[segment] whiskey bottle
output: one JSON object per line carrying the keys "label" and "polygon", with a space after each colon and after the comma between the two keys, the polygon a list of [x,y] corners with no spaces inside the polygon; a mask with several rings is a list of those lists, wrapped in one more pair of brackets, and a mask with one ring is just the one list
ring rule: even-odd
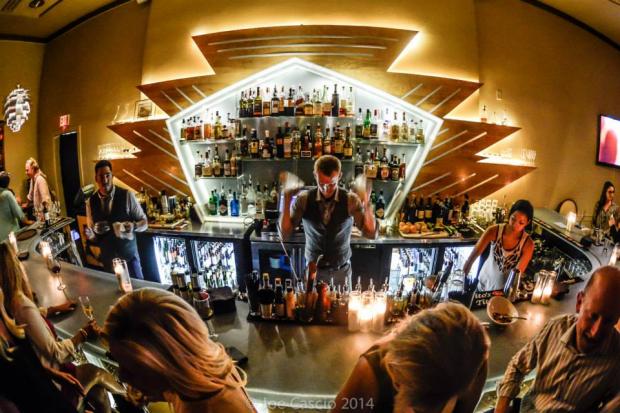
{"label": "whiskey bottle", "polygon": [[224,175],[225,177],[229,177],[232,175],[231,170],[231,162],[228,149],[226,149],[223,164]]}
{"label": "whiskey bottle", "polygon": [[261,94],[260,89],[260,87],[257,87],[256,96],[254,99],[253,104],[253,116],[256,117],[261,117],[263,112],[263,107]]}
{"label": "whiskey bottle", "polygon": [[222,137],[222,127],[221,118],[219,114],[219,111],[216,111],[214,129],[214,139],[221,139]]}
{"label": "whiskey bottle", "polygon": [[335,83],[334,87],[334,91],[332,95],[331,108],[331,116],[335,117],[339,116],[340,102],[337,86]]}
{"label": "whiskey bottle", "polygon": [[223,174],[223,169],[220,160],[217,147],[215,149],[213,160],[213,176],[216,177],[221,177]]}
{"label": "whiskey bottle", "polygon": [[342,131],[338,128],[336,128],[336,132],[334,137],[333,150],[333,155],[340,159],[344,158],[344,139],[342,133]]}
{"label": "whiskey bottle", "polygon": [[305,103],[304,99],[303,90],[301,85],[299,85],[297,94],[295,98],[295,110],[294,115],[297,116],[303,116],[304,114],[304,107]]}
{"label": "whiskey bottle", "polygon": [[274,84],[272,99],[271,97],[270,115],[273,116],[279,116],[279,112],[280,100],[277,95],[277,89],[275,85]]}
{"label": "whiskey bottle", "polygon": [[407,124],[406,118],[406,114],[403,110],[402,118],[402,122],[400,128],[400,140],[404,142],[408,141],[409,137],[408,125]]}
{"label": "whiskey bottle", "polygon": [[353,155],[353,147],[352,143],[350,139],[350,130],[351,130],[350,126],[347,126],[346,131],[347,129],[346,137],[345,141],[343,145],[343,149],[344,159],[352,159]]}
{"label": "whiskey bottle", "polygon": [[381,219],[384,217],[385,205],[385,200],[383,195],[383,191],[381,190],[376,202],[375,214],[377,218]]}
{"label": "whiskey bottle", "polygon": [[202,169],[204,164],[202,160],[202,156],[199,151],[196,151],[196,160],[194,172],[196,180],[202,176]]}
{"label": "whiskey bottle", "polygon": [[269,130],[265,130],[265,136],[263,142],[262,151],[261,155],[262,159],[270,159],[272,155],[272,147]]}
{"label": "whiskey bottle", "polygon": [[322,116],[330,116],[331,114],[331,103],[328,98],[328,93],[327,89],[328,89],[327,85],[323,85],[323,91],[321,99],[322,112]]}
{"label": "whiskey bottle", "polygon": [[348,97],[346,91],[345,86],[342,86],[342,94],[340,95],[340,99],[338,116],[341,117],[346,117],[347,115]]}
{"label": "whiskey bottle", "polygon": [[370,138],[375,139],[379,138],[378,137],[378,112],[375,108],[374,113],[374,114],[371,120],[370,129]]}
{"label": "whiskey bottle", "polygon": [[300,156],[300,158],[305,159],[309,159],[312,157],[311,134],[311,129],[310,125],[306,125],[306,130],[302,138]]}
{"label": "whiskey bottle", "polygon": [[390,164],[391,176],[391,180],[394,181],[398,181],[399,179],[399,175],[400,169],[399,171],[400,162],[398,162],[398,157],[397,159],[396,155],[392,155],[392,158]]}
{"label": "whiskey bottle", "polygon": [[276,157],[280,159],[284,158],[284,137],[282,131],[282,127],[278,125],[278,131],[276,135]]}
{"label": "whiskey bottle", "polygon": [[325,128],[325,133],[323,137],[323,151],[322,151],[324,155],[331,155],[332,153],[332,141],[330,137],[330,132],[329,128]]}
{"label": "whiskey bottle", "polygon": [[283,158],[286,159],[291,159],[292,157],[292,137],[290,131],[290,129],[288,123],[285,123],[285,130],[283,140]]}
{"label": "whiskey bottle", "polygon": [[316,160],[317,159],[322,156],[323,152],[323,135],[321,129],[321,127],[319,123],[317,123],[315,131],[314,140],[314,145],[313,156]]}
{"label": "whiskey bottle", "polygon": [[259,141],[257,137],[257,133],[255,129],[252,129],[251,134],[251,138],[249,144],[249,151],[251,158],[255,159],[259,158]]}

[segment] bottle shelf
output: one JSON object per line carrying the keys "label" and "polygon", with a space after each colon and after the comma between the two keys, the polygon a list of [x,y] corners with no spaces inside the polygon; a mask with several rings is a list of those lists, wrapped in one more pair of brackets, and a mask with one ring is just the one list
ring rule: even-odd
{"label": "bottle shelf", "polygon": [[[275,159],[271,158],[267,159],[257,158],[241,158],[241,162],[315,162],[316,159],[310,158],[279,158]],[[352,159],[340,159],[341,163],[352,163],[355,161]]]}
{"label": "bottle shelf", "polygon": [[182,139],[178,142],[182,145],[193,144],[208,145],[212,145],[229,144],[237,142],[244,140],[246,140],[246,138],[235,138],[231,139],[227,139],[211,140],[204,139],[206,140],[188,140]]}
{"label": "bottle shelf", "polygon": [[344,120],[355,121],[355,116],[340,117],[342,116],[335,117],[337,116],[261,116],[259,117],[241,117],[237,118],[241,121],[256,120],[263,119],[267,119],[265,120],[271,119],[287,121],[298,120],[296,119],[303,120],[315,119],[317,120],[321,119],[328,120],[340,120],[340,119]]}
{"label": "bottle shelf", "polygon": [[195,181],[206,180],[238,180],[243,178],[244,176],[242,173],[241,175],[235,176],[225,177],[227,176],[215,177],[214,176],[206,177],[195,178],[194,177]]}
{"label": "bottle shelf", "polygon": [[422,146],[423,144],[412,142],[398,142],[386,141],[375,139],[361,139],[357,138],[351,141],[358,145],[366,145],[370,146],[374,145],[379,146],[396,146],[411,147],[415,147]]}

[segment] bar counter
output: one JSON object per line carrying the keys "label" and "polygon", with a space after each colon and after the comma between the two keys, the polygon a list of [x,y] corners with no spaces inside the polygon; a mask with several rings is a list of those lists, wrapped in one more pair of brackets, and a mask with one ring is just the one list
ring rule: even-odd
{"label": "bar counter", "polygon": [[[348,333],[345,327],[333,326],[302,326],[293,324],[262,322],[253,323],[246,320],[248,305],[237,300],[237,312],[213,317],[212,323],[218,336],[217,340],[226,346],[234,346],[248,356],[249,362],[244,368],[248,375],[248,392],[259,406],[269,402],[277,402],[285,405],[308,406],[312,403],[325,403],[332,399],[345,381],[358,358],[380,336],[361,333]],[[58,277],[48,271],[42,258],[35,249],[40,238],[36,236],[20,243],[20,250],[29,250],[30,258],[23,262],[42,306],[60,304],[66,300],[65,295],[76,301],[79,295],[89,295],[97,322],[102,325],[109,309],[120,296],[114,275],[63,263],[61,274],[67,289],[60,291]],[[490,325],[488,330],[492,343],[486,389],[491,389],[501,377],[510,358],[553,317],[560,314],[575,312],[576,295],[584,287],[582,283],[571,286],[570,291],[561,301],[551,300],[551,305],[545,306],[522,302],[516,305],[520,315],[528,317],[527,321],[519,321],[506,327]],[[53,319],[61,336],[70,336],[87,322],[79,308],[72,313]],[[603,254],[602,247],[592,247],[590,251],[583,251],[595,268],[609,260],[609,252]],[[86,351],[104,359],[105,352],[98,342],[86,345]],[[145,287],[166,288],[161,284],[145,281],[132,280],[134,289]],[[222,224],[219,235],[229,231],[228,237],[239,236],[243,232]],[[212,236],[217,231],[214,225],[203,225],[198,231]],[[489,322],[485,309],[473,311],[481,321]]]}

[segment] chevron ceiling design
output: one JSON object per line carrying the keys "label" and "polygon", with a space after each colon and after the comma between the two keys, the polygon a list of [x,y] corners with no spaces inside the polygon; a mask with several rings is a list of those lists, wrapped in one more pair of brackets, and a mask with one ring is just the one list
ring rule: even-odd
{"label": "chevron ceiling design", "polygon": [[[483,85],[479,83],[447,78],[392,72],[387,71],[418,32],[398,29],[358,26],[310,25],[255,28],[214,33],[192,37],[213,70],[214,74],[141,85],[137,87],[170,116],[175,114],[219,90],[264,69],[295,56],[342,73],[402,99],[436,116],[444,118],[442,129],[413,186],[415,190],[427,195],[440,193],[444,196],[456,196],[467,192],[473,200],[489,195],[532,171],[535,167],[485,163],[478,163],[485,158],[476,154],[520,129],[515,127],[450,119],[444,117]],[[163,120],[152,120],[110,125],[109,128],[142,150],[136,155],[138,159],[113,161],[118,177],[136,189],[143,187],[160,189],[164,188],[178,194],[190,194]]]}

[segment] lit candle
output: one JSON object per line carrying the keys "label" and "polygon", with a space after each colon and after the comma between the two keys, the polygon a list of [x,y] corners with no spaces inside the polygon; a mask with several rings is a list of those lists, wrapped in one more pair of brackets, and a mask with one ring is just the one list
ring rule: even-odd
{"label": "lit candle", "polygon": [[386,310],[387,304],[387,298],[385,292],[376,292],[373,307],[373,314],[372,331],[379,333],[383,332],[384,327]]}
{"label": "lit candle", "polygon": [[531,302],[535,304],[540,302],[542,297],[544,287],[546,279],[547,279],[547,271],[543,270],[541,270],[538,274],[538,276],[533,293],[532,292]]}
{"label": "lit candle", "polygon": [[572,231],[573,225],[575,224],[576,220],[576,215],[575,213],[571,211],[572,212],[568,212],[567,217],[567,230],[568,232]]}
{"label": "lit candle", "polygon": [[555,281],[556,277],[556,275],[555,271],[550,271],[548,274],[544,287],[542,291],[542,296],[540,302],[545,305],[549,304]]}
{"label": "lit candle", "polygon": [[39,246],[40,252],[46,262],[46,264],[49,270],[51,270],[54,264],[54,259],[52,253],[51,248],[48,242],[44,241],[40,241]]}
{"label": "lit candle", "polygon": [[359,312],[359,316],[360,332],[368,332],[372,329],[372,325],[374,313],[374,299],[372,291],[365,291],[362,295],[361,306]]}
{"label": "lit candle", "polygon": [[19,251],[17,242],[14,232],[11,231],[8,236],[9,241],[12,246],[14,248],[16,255]]}
{"label": "lit candle", "polygon": [[349,294],[348,309],[348,331],[353,332],[360,330],[359,319],[359,313],[361,305],[361,295],[359,291],[353,291]]}

